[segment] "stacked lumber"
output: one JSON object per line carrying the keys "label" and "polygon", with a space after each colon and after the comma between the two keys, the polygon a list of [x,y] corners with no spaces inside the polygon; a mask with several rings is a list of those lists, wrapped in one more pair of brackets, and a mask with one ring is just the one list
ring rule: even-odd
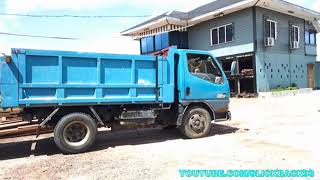
{"label": "stacked lumber", "polygon": [[14,110],[6,111],[0,111],[0,126],[2,125],[9,124],[13,123],[22,122],[22,118],[19,115],[19,109],[12,109]]}
{"label": "stacked lumber", "polygon": [[37,133],[38,129],[39,133],[43,133],[52,132],[52,128],[47,126],[41,127],[40,129],[38,122],[36,121],[26,122],[28,121],[23,121],[20,115],[19,114],[20,109],[12,109],[14,110],[6,111],[0,111],[0,138],[5,137],[12,136],[17,137],[15,136],[33,135]]}
{"label": "stacked lumber", "polygon": [[252,69],[242,69],[241,71],[241,75],[248,76],[253,76],[254,74],[254,70]]}
{"label": "stacked lumber", "polygon": [[257,96],[253,93],[248,93],[244,92],[239,94],[238,93],[237,98],[253,98]]}
{"label": "stacked lumber", "polygon": [[30,135],[35,135],[38,133],[40,134],[53,132],[53,128],[48,126],[44,126],[40,128],[39,129],[39,124],[34,124],[28,123],[30,124],[25,124],[19,125],[15,124],[16,126],[17,127],[13,127],[5,129],[0,130],[0,138],[3,137],[14,137]]}

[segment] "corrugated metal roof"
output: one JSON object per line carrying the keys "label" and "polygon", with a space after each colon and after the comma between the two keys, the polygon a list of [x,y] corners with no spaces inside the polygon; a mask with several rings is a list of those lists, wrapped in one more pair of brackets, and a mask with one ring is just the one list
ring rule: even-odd
{"label": "corrugated metal roof", "polygon": [[167,12],[165,13],[150,19],[135,26],[124,31],[123,32],[131,30],[136,28],[147,24],[155,21],[162,18],[167,17]]}
{"label": "corrugated metal roof", "polygon": [[244,0],[217,0],[210,3],[206,4],[188,12],[188,16],[189,18],[193,18],[210,12],[226,7],[231,5],[235,3],[237,3],[242,1]]}
{"label": "corrugated metal roof", "polygon": [[167,12],[165,13],[150,19],[135,26],[131,28],[124,31],[123,32],[131,30],[136,28],[150,23],[165,17],[169,17],[176,18],[182,20],[187,20],[188,18],[188,13],[177,11],[170,11],[172,12]]}

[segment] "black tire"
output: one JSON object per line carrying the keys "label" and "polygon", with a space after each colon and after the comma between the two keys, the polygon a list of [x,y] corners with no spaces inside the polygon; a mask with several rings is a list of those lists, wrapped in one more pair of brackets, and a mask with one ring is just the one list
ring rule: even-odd
{"label": "black tire", "polygon": [[180,132],[181,130],[182,134],[191,139],[206,137],[210,132],[211,130],[211,117],[208,111],[205,109],[201,107],[191,107],[185,114],[183,118],[182,123],[180,127]]}
{"label": "black tire", "polygon": [[94,143],[97,132],[97,126],[95,121],[89,115],[82,113],[71,113],[61,118],[61,119],[56,126],[54,130],[54,140],[58,148],[64,153],[70,154],[75,153],[80,153],[85,151],[89,149]]}

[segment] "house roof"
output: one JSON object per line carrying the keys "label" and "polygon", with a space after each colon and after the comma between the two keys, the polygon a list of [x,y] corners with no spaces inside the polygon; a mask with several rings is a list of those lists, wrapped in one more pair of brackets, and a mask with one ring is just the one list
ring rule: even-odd
{"label": "house roof", "polygon": [[184,20],[188,19],[188,13],[177,11],[171,11],[167,12],[163,14],[162,14],[150,19],[135,26],[120,33],[124,33],[126,32],[137,28],[142,27],[145,25],[152,24],[150,23],[155,22],[165,18],[174,18],[180,20]]}
{"label": "house roof", "polygon": [[243,0],[217,0],[210,3],[204,5],[192,10],[187,13],[189,18],[193,18],[207,13],[210,12],[226,7],[231,5],[235,3],[237,3],[243,1]]}
{"label": "house roof", "polygon": [[317,31],[320,32],[320,13],[311,10],[282,0],[217,0],[199,7],[187,12],[173,11],[165,13],[144,22],[122,32],[121,31],[121,35],[128,36],[137,36],[142,33],[146,31],[168,25],[177,25],[187,27],[195,25],[200,23],[206,21],[241,10],[247,8],[255,6],[261,7],[279,12],[304,19],[308,21],[312,22]]}

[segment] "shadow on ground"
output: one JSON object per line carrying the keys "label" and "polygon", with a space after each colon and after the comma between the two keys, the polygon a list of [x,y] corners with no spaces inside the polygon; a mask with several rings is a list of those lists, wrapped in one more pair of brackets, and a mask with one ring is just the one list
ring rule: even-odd
{"label": "shadow on ground", "polygon": [[[160,129],[141,129],[137,130],[118,132],[112,133],[109,131],[100,131],[97,136],[95,144],[90,151],[95,151],[104,150],[113,147],[128,145],[136,145],[154,143],[162,142],[170,140],[180,139],[184,139],[184,138],[177,129],[170,129],[166,130]],[[30,140],[15,142],[4,143],[0,143],[0,160],[4,160],[20,158],[32,156],[32,155],[37,156],[46,155],[48,156],[58,154],[62,154],[60,150],[56,146],[54,142],[53,137],[44,138],[36,141],[36,146],[35,151],[31,151],[31,147],[33,142],[34,142],[30,136]],[[229,134],[237,132],[239,128],[218,124],[213,124],[212,130],[209,136]]]}

